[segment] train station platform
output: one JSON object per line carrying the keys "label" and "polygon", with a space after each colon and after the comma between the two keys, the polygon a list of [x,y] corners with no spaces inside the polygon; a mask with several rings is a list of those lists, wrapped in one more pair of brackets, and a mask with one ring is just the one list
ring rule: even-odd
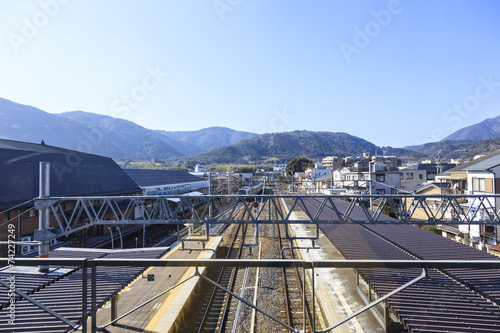
{"label": "train station platform", "polygon": [[[112,333],[138,331],[152,333],[179,331],[178,323],[185,322],[185,316],[188,315],[189,303],[193,298],[199,278],[194,277],[166,294],[117,322],[116,326],[106,326],[107,330]],[[324,321],[318,324],[327,328],[365,306],[363,299],[358,295],[354,270],[349,268],[315,269],[315,279],[317,306],[321,309]],[[194,268],[168,267],[154,267],[149,269],[120,293],[117,317],[149,299],[194,274]],[[319,231],[319,238],[315,240],[315,249],[300,250],[302,258],[306,260],[323,260],[327,259],[340,260],[345,259],[327,237]],[[367,311],[331,332],[340,333],[351,333],[380,332],[384,330],[371,312]],[[208,259],[213,257],[213,251],[190,250],[189,247],[202,247],[197,241],[192,241],[192,246],[186,243],[183,251],[180,243],[172,245],[172,249],[161,259]],[[289,234],[294,237],[306,237],[313,238],[316,233],[313,226],[292,223],[289,227]],[[107,305],[97,312],[98,326],[103,326],[111,320],[111,303]],[[223,236],[216,236],[211,238],[205,245],[207,249],[217,250]],[[296,207],[292,215],[292,219],[305,219],[300,208]],[[311,240],[296,240],[296,246],[303,247],[311,247]],[[147,276],[154,274],[154,281],[148,281]],[[308,271],[310,282],[312,277]]]}
{"label": "train station platform", "polygon": [[[109,332],[132,332],[137,331],[155,333],[176,331],[176,323],[186,315],[183,311],[188,305],[190,297],[194,291],[200,277],[194,277],[125,317],[114,324],[104,327]],[[120,293],[116,302],[116,312],[113,318],[117,318],[164,291],[194,275],[194,268],[172,267],[151,267],[135,280]],[[201,250],[200,241],[185,241],[184,250],[180,241],[171,246],[172,250],[165,254],[161,259],[209,259],[213,257],[214,253],[222,239],[222,236],[210,237],[204,248],[212,250]],[[113,309],[111,301],[97,312],[97,326],[101,327],[106,325],[111,321]]]}
{"label": "train station platform", "polygon": [[[351,268],[324,268],[320,269],[315,269],[315,275],[316,299],[322,310],[324,319],[326,322],[322,324],[328,327],[333,325],[366,305],[364,301],[359,295],[357,291],[355,271]],[[295,240],[296,247],[304,248],[299,250],[302,259],[307,260],[343,260],[345,259],[326,236],[320,230],[316,231],[314,226],[299,224],[290,224],[288,231],[291,237],[308,238],[315,238],[317,231],[319,236],[315,241],[315,248],[312,248],[312,241],[308,239],[299,239]],[[380,332],[385,331],[375,317],[370,311],[366,311],[332,331],[336,333],[357,333]],[[308,219],[305,214],[300,208],[296,207],[292,213],[291,219],[302,220]],[[309,282],[312,279],[311,272],[307,271]],[[284,199],[284,204],[288,213],[289,206]]]}

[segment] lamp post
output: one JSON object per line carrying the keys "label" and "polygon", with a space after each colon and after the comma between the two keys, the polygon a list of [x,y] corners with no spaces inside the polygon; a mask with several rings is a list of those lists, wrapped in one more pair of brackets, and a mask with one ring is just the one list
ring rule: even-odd
{"label": "lamp post", "polygon": [[119,231],[120,241],[120,248],[123,249],[123,241],[121,231],[119,227],[117,227],[118,233]]}
{"label": "lamp post", "polygon": [[112,227],[108,227],[108,229],[110,232],[111,239],[112,245],[112,249],[114,249],[114,243],[113,234],[111,228]]}

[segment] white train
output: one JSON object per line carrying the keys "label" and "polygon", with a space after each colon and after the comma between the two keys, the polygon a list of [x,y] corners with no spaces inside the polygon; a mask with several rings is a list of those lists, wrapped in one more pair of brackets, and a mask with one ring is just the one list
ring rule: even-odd
{"label": "white train", "polygon": [[258,183],[258,184],[251,186],[247,186],[243,187],[238,190],[237,194],[244,195],[249,195],[258,193],[262,191],[262,183]]}

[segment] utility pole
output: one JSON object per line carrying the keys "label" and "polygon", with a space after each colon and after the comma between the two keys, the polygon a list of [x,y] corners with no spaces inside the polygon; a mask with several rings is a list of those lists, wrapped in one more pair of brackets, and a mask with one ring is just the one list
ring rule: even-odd
{"label": "utility pole", "polygon": [[[211,172],[209,169],[209,195],[212,195],[212,179]],[[209,206],[209,217],[211,220],[212,216],[212,204],[210,201]]]}
{"label": "utility pole", "polygon": [[333,158],[332,156],[331,172],[331,187],[330,194],[334,195],[333,194],[334,181],[333,168]]}

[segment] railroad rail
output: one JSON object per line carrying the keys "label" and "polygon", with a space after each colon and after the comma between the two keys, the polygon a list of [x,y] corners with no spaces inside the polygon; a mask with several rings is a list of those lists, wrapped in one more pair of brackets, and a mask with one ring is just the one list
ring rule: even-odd
{"label": "railroad rail", "polygon": [[[228,311],[228,295],[222,290],[214,286],[211,293],[209,292],[210,297],[204,311],[201,322],[198,326],[197,333],[206,332],[222,332],[226,319]],[[233,236],[225,256],[225,259],[232,260],[239,259],[242,251],[242,241],[244,238],[246,231],[246,226],[239,224],[233,234]],[[223,286],[229,290],[233,290],[235,278],[236,270],[235,268],[224,268],[213,271],[210,277],[215,278],[216,283]],[[247,213],[243,211],[240,215],[244,215]]]}
{"label": "railroad rail", "polygon": [[[249,312],[256,310],[246,306],[241,307],[242,302],[230,297],[226,292],[219,288],[215,288],[211,293],[210,301],[205,302],[206,306],[202,321],[197,332],[236,332],[242,327],[254,329],[268,326],[270,322],[261,320],[257,325],[257,317]],[[271,301],[263,305],[267,312],[285,321],[291,327],[301,327],[307,332],[314,332],[309,305],[305,297],[305,286],[302,282],[298,268],[281,268],[281,280],[283,284],[282,288],[283,296],[278,298],[286,301],[286,318],[284,317],[279,305],[270,303],[281,303],[277,300]],[[254,293],[254,305],[259,286],[259,270],[255,271],[247,268],[245,270],[227,269],[211,273],[209,278],[233,292],[239,291],[239,296],[248,300],[252,298],[250,294]],[[243,225],[237,223],[238,229],[232,235],[232,239],[225,259],[238,259],[242,257],[251,258],[256,255],[257,241],[257,229],[247,229],[255,227],[245,209],[241,207],[240,219],[247,219],[250,223]],[[286,241],[279,231],[282,226],[277,225],[273,228],[275,236],[272,241],[277,249],[274,254],[276,258],[280,257],[284,246],[291,247],[292,243],[281,244]],[[253,214],[264,207],[253,203]],[[263,257],[269,257],[269,250],[262,249]],[[271,214],[278,214],[277,208],[281,210],[281,206],[271,209]],[[291,259],[296,259],[292,251]],[[241,227],[241,236],[239,231]]]}
{"label": "railroad rail", "polygon": [[[294,327],[303,327],[304,332],[313,332],[312,320],[311,320],[309,307],[305,295],[305,281],[301,281],[299,270],[298,268],[282,268],[282,272],[285,295],[285,300],[288,323]],[[281,237],[281,232],[279,232],[278,237],[281,250],[284,248]],[[295,259],[294,251],[292,249],[290,259]],[[291,241],[287,240],[289,248],[293,246]]]}

